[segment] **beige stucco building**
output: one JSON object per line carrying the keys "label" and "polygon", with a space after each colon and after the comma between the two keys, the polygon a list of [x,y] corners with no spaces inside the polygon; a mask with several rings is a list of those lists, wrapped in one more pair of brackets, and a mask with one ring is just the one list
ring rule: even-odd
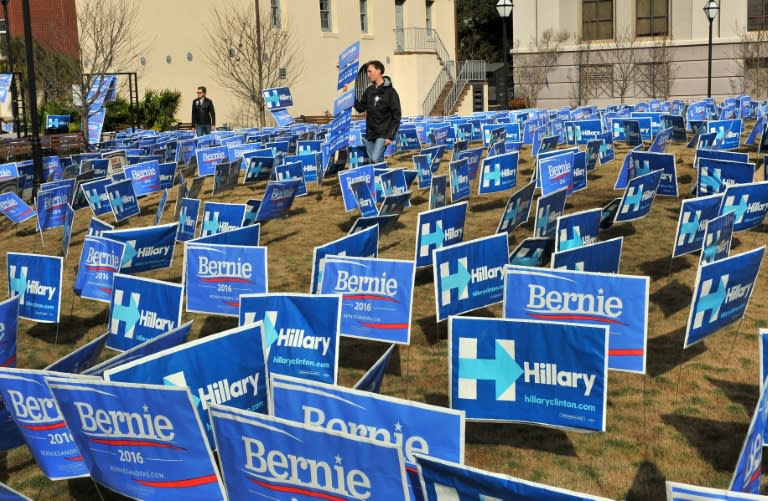
{"label": "beige stucco building", "polygon": [[[428,94],[445,66],[452,67],[456,59],[455,0],[259,0],[261,14],[282,29],[292,30],[301,52],[300,64],[286,63],[285,72],[296,79],[291,88],[295,104],[289,111],[294,115],[322,115],[333,108],[333,103],[338,94],[336,87],[338,53],[357,40],[361,42],[361,61],[373,59],[381,60],[400,95],[404,115],[421,115]],[[213,2],[201,0],[135,0],[140,4],[138,24],[146,47],[130,68],[123,70],[139,72],[139,95],[147,88],[175,88],[182,92],[182,106],[178,117],[183,123],[190,120],[189,111],[198,85],[205,85],[217,111],[217,124],[246,125],[251,118],[244,112],[248,107],[223,86],[214,66],[210,64],[206,51],[210,45],[209,32],[214,9],[226,9],[236,4],[255,9],[256,0],[226,0]],[[223,52],[217,57],[226,58],[238,54],[234,51]]]}

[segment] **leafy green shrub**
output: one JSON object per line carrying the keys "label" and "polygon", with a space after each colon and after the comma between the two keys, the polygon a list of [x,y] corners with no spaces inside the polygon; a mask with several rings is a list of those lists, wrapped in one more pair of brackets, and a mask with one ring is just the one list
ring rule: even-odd
{"label": "leafy green shrub", "polygon": [[173,122],[179,121],[175,118],[175,114],[180,106],[181,94],[179,90],[164,89],[160,90],[147,89],[140,104],[140,120],[143,125],[148,128],[152,128],[159,131],[167,130]]}

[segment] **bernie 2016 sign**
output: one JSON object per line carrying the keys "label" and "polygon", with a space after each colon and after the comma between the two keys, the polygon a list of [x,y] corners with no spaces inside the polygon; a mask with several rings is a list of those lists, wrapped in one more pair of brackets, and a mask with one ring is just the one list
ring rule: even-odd
{"label": "bernie 2016 sign", "polygon": [[649,284],[649,278],[624,275],[591,273],[559,270],[533,270],[527,267],[507,266],[505,278],[504,318],[584,323],[588,325],[607,326],[609,330],[608,368],[639,373],[645,373]]}
{"label": "bernie 2016 sign", "polygon": [[574,430],[604,431],[607,392],[608,338],[608,327],[574,324],[464,317],[451,317],[449,321],[449,354],[450,408],[466,411],[467,420],[523,422]]}
{"label": "bernie 2016 sign", "polygon": [[98,237],[86,237],[83,244],[77,275],[74,286],[74,290],[80,297],[109,303],[112,299],[114,275],[120,271],[120,265],[126,244],[109,239]]}

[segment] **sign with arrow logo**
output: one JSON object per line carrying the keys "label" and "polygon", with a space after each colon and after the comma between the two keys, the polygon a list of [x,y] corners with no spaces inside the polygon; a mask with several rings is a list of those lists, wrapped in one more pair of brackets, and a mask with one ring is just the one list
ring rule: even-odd
{"label": "sign with arrow logo", "polygon": [[432,265],[432,254],[433,250],[463,242],[465,219],[466,221],[467,201],[457,204],[419,213],[416,227],[417,231],[416,238],[415,261],[418,268]]}
{"label": "sign with arrow logo", "polygon": [[466,411],[467,420],[487,420],[531,423],[566,429],[600,431],[605,431],[605,413],[607,392],[608,346],[608,326],[465,317],[450,317],[449,322],[449,350],[450,408]]}

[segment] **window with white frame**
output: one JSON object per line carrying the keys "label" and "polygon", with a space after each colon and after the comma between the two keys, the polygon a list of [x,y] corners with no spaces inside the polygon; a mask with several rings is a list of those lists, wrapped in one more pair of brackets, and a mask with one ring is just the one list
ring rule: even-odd
{"label": "window with white frame", "polygon": [[663,36],[668,34],[668,0],[637,0],[636,25],[636,36]]}
{"label": "window with white frame", "polygon": [[747,19],[747,27],[748,31],[761,31],[768,30],[768,0],[748,0]]}
{"label": "window with white frame", "polygon": [[320,19],[321,31],[328,32],[332,32],[331,4],[331,0],[319,0],[320,15]]}
{"label": "window with white frame", "polygon": [[280,0],[271,0],[271,24],[273,28],[280,28],[281,26]]}
{"label": "window with white frame", "polygon": [[359,4],[360,14],[360,21],[361,33],[368,33],[368,4],[367,0],[360,0]]}
{"label": "window with white frame", "polygon": [[614,19],[613,4],[613,0],[582,0],[582,38],[585,40],[592,40],[613,39],[613,25]]}

